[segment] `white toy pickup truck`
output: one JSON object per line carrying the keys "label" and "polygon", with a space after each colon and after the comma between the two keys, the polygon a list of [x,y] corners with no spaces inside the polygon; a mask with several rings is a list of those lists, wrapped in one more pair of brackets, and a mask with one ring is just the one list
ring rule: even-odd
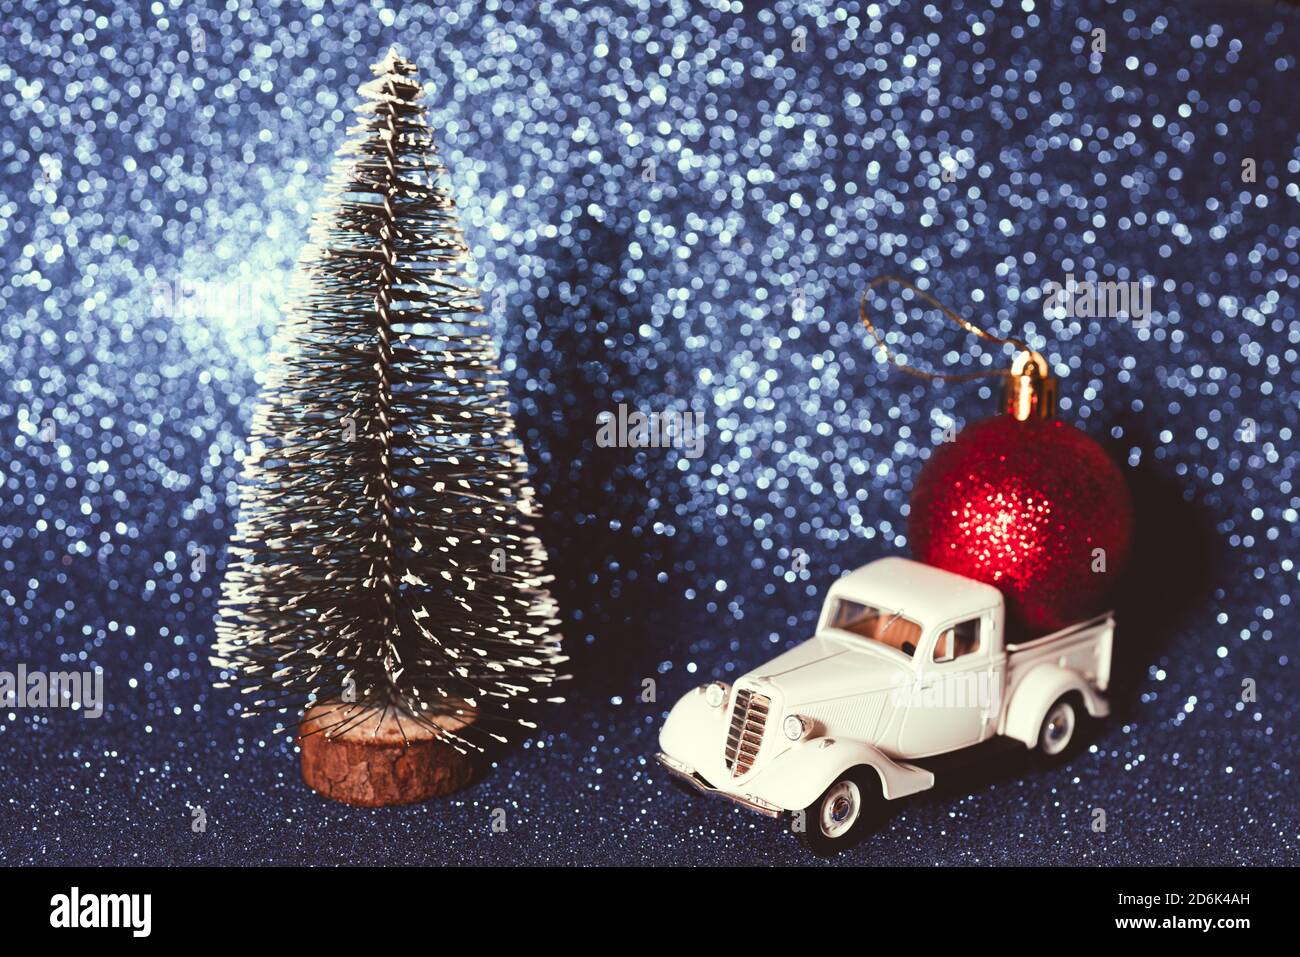
{"label": "white toy pickup truck", "polygon": [[1106,716],[1114,621],[1111,613],[1022,644],[1003,645],[1004,601],[998,588],[910,560],[886,557],[849,573],[831,586],[814,637],[739,678],[732,688],[718,681],[690,692],[673,707],[661,731],[659,763],[699,791],[715,793],[770,816],[795,815],[795,829],[812,852],[829,855],[850,844],[886,802],[931,788],[935,774],[913,762],[968,748],[1001,734],[1051,758],[1065,758],[1086,718]]}

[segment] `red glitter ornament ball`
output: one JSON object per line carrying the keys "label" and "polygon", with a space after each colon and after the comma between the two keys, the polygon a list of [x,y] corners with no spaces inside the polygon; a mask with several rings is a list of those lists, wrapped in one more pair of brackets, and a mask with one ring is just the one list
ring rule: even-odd
{"label": "red glitter ornament ball", "polygon": [[1008,413],[967,426],[953,442],[940,447],[922,472],[911,498],[909,537],[916,559],[999,587],[1007,602],[1009,623],[1037,635],[1055,630],[1105,610],[1105,597],[1127,562],[1132,534],[1133,514],[1131,499],[1121,472],[1100,446],[1081,431],[1054,418],[1020,421]]}

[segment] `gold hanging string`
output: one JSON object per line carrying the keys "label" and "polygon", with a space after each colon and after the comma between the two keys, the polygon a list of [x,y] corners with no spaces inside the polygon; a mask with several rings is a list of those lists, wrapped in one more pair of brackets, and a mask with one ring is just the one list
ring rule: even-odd
{"label": "gold hanging string", "polygon": [[993,369],[970,373],[947,373],[922,370],[898,360],[868,316],[866,306],[867,299],[874,288],[887,283],[896,283],[909,289],[969,333],[986,340],[1003,345],[1014,345],[1024,352],[1032,352],[1025,343],[1014,337],[1002,338],[986,331],[965,320],[933,297],[907,280],[894,276],[883,276],[870,281],[860,298],[860,315],[863,322],[893,365],[907,373],[925,380],[966,381],[991,377],[1006,377],[1007,371],[1003,369]]}

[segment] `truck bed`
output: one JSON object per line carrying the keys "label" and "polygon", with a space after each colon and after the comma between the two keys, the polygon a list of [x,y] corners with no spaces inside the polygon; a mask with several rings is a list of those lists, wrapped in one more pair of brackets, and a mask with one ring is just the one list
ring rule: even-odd
{"label": "truck bed", "polygon": [[1109,685],[1114,628],[1114,612],[1107,612],[1092,619],[1032,640],[1006,646],[1007,658],[1006,702],[1013,700],[1020,680],[1035,666],[1047,662],[1078,671],[1100,691],[1105,691]]}

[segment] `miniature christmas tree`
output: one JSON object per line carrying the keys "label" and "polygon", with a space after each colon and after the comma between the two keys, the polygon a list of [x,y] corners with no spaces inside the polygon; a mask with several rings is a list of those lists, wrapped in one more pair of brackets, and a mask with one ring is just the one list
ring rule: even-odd
{"label": "miniature christmas tree", "polygon": [[[224,584],[213,664],[249,695],[248,714],[312,705],[307,722],[328,741],[357,741],[356,729],[407,748],[421,740],[453,757],[483,750],[487,735],[504,742],[511,727],[534,727],[527,715],[547,695],[562,661],[543,548],[527,521],[535,514],[523,457],[472,274],[470,259],[426,116],[414,65],[391,50],[361,90],[364,100],[301,259],[290,313],[277,339],[241,482],[241,512]],[[382,786],[363,803],[392,803],[419,797],[384,795]]]}

